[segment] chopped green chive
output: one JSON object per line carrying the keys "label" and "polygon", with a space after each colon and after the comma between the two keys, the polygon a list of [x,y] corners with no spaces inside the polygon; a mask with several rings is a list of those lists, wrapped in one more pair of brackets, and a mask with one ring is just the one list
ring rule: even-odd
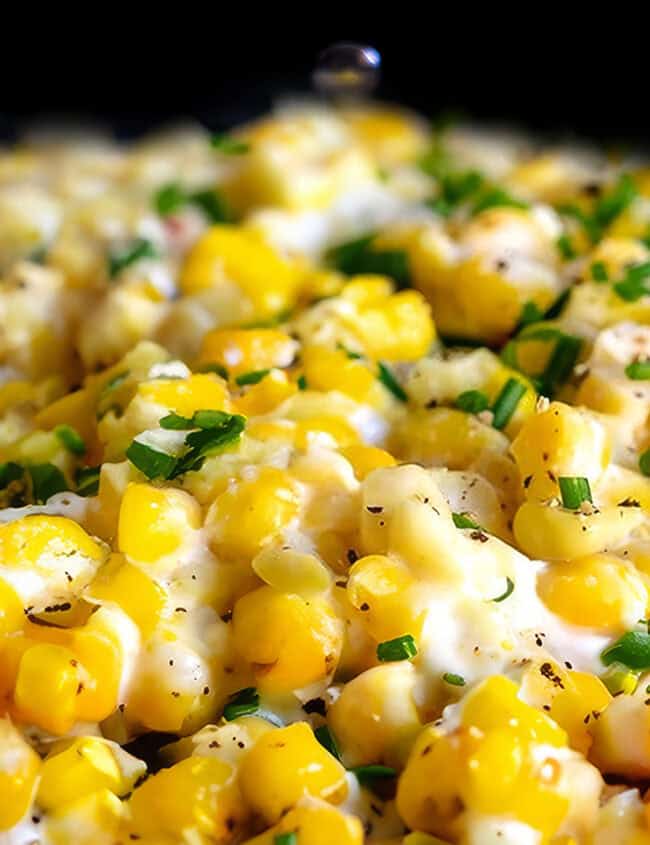
{"label": "chopped green chive", "polygon": [[229,376],[227,368],[221,364],[217,363],[206,363],[197,368],[196,372],[201,373],[213,373],[218,375],[225,380],[228,380]]}
{"label": "chopped green chive", "polygon": [[602,228],[609,226],[633,201],[638,194],[637,188],[630,174],[624,173],[620,177],[615,186],[606,194],[599,199],[594,209],[593,216],[597,224]]}
{"label": "chopped green chive", "polygon": [[36,503],[46,503],[48,499],[57,493],[65,491],[69,489],[68,485],[64,476],[60,469],[53,464],[49,463],[28,466],[27,469],[32,481],[33,497]]}
{"label": "chopped green chive", "polygon": [[650,449],[648,449],[642,453],[639,458],[639,467],[642,474],[646,476],[650,476]]}
{"label": "chopped green chive", "polygon": [[99,488],[99,482],[101,465],[91,467],[82,467],[78,469],[75,475],[75,481],[77,485],[76,494],[85,497],[97,495]]}
{"label": "chopped green chive", "polygon": [[464,686],[466,683],[464,677],[458,674],[448,672],[443,674],[442,679],[448,684],[455,686]]}
{"label": "chopped green chive", "polygon": [[298,840],[296,832],[287,832],[285,833],[277,834],[274,838],[274,845],[298,845]]}
{"label": "chopped green chive", "polygon": [[306,378],[304,374],[301,374],[298,378],[296,382],[297,386],[300,391],[304,391],[308,389],[308,383]]}
{"label": "chopped green chive", "polygon": [[24,475],[24,470],[23,466],[15,462],[10,461],[8,462],[0,463],[0,489],[6,488],[10,483],[22,479]]}
{"label": "chopped green chive", "polygon": [[515,198],[506,191],[498,187],[494,187],[486,190],[474,205],[471,214],[476,215],[486,210],[497,207],[510,207],[524,209],[529,207],[528,203],[522,201]]}
{"label": "chopped green chive", "polygon": [[452,517],[455,527],[462,529],[482,530],[481,529],[480,525],[473,520],[465,513],[452,513]]}
{"label": "chopped green chive", "polygon": [[373,243],[377,237],[374,233],[352,241],[341,244],[329,251],[327,258],[331,265],[347,275],[372,274],[386,275],[392,278],[400,288],[410,286],[410,271],[408,257],[404,250],[394,249],[373,249]]}
{"label": "chopped green chive", "polygon": [[563,205],[558,208],[559,212],[576,220],[581,225],[590,241],[596,244],[601,238],[603,233],[601,227],[594,217],[590,215],[577,206],[568,204],[570,205]]}
{"label": "chopped green chive", "polygon": [[616,662],[620,663],[632,670],[644,670],[650,668],[650,633],[634,631],[629,631],[624,634],[614,643],[605,649],[601,654],[601,661],[608,666]]}
{"label": "chopped green chive", "polygon": [[519,328],[522,328],[533,323],[538,322],[542,319],[544,315],[540,308],[532,301],[528,301],[524,305],[521,312],[519,320]]}
{"label": "chopped green chive", "polygon": [[505,427],[513,415],[520,400],[526,392],[526,386],[516,379],[510,378],[504,385],[493,406],[493,427],[500,430]]}
{"label": "chopped green chive", "polygon": [[588,479],[584,477],[559,477],[558,480],[563,507],[572,510],[578,510],[583,502],[592,502],[592,496]]}
{"label": "chopped green chive", "polygon": [[233,214],[228,204],[225,199],[219,192],[214,189],[209,189],[196,192],[190,195],[189,201],[200,209],[208,220],[213,223],[230,222],[233,220]]}
{"label": "chopped green chive", "polygon": [[515,583],[510,577],[506,577],[506,590],[500,595],[490,600],[497,603],[502,602],[510,596],[513,592],[515,588]]}
{"label": "chopped green chive", "polygon": [[314,730],[314,734],[318,742],[331,754],[338,760],[341,760],[340,755],[336,741],[328,726],[327,725],[323,725]]}
{"label": "chopped green chive", "polygon": [[62,424],[57,426],[54,430],[56,436],[67,450],[76,455],[83,455],[86,451],[86,447],[83,439],[74,428],[66,424]]}
{"label": "chopped green chive", "polygon": [[457,398],[455,404],[457,408],[468,413],[476,414],[486,410],[489,406],[489,400],[486,394],[478,390],[468,390],[460,394]]}
{"label": "chopped green chive", "polygon": [[580,338],[562,333],[558,340],[550,358],[541,377],[542,392],[546,395],[553,395],[557,388],[568,380],[572,374],[582,346],[582,342]]}
{"label": "chopped green chive", "polygon": [[613,696],[623,694],[632,694],[635,690],[638,684],[639,672],[631,669],[619,662],[613,662],[607,668],[604,673],[600,676],[602,681],[609,691]]}
{"label": "chopped green chive", "polygon": [[112,279],[129,266],[144,258],[155,258],[159,254],[153,244],[148,240],[144,238],[138,238],[128,247],[124,250],[111,253],[109,256],[109,274]]}
{"label": "chopped green chive", "polygon": [[633,380],[650,380],[650,361],[635,361],[626,366],[625,373],[627,377]]}
{"label": "chopped green chive", "polygon": [[101,393],[103,395],[116,389],[129,377],[131,371],[127,371],[121,372],[117,374],[104,384],[102,388]]}
{"label": "chopped green chive", "polygon": [[378,379],[397,399],[403,402],[408,402],[408,397],[405,391],[387,365],[380,361],[378,364]]}
{"label": "chopped green chive", "polygon": [[203,429],[216,429],[228,424],[231,420],[232,416],[226,412],[220,410],[205,409],[194,412],[192,419],[193,426]]}
{"label": "chopped green chive", "polygon": [[251,148],[249,143],[234,137],[226,133],[214,133],[211,138],[211,146],[218,151],[227,155],[240,155],[248,153]]}
{"label": "chopped green chive", "polygon": [[350,770],[356,777],[360,785],[374,792],[379,787],[381,783],[396,778],[397,774],[396,770],[390,767],[382,765],[365,765],[352,768]]}
{"label": "chopped green chive", "polygon": [[634,265],[628,268],[623,279],[613,285],[613,289],[619,297],[628,302],[633,302],[650,293],[648,286],[647,281],[650,276],[650,262],[644,262],[646,263]]}
{"label": "chopped green chive", "polygon": [[577,254],[570,238],[565,232],[557,239],[556,244],[559,252],[564,260],[568,261],[576,258]]}
{"label": "chopped green chive", "polygon": [[261,370],[248,372],[237,376],[235,380],[238,386],[255,385],[262,381],[271,371],[270,369],[263,369]]}
{"label": "chopped green chive", "polygon": [[159,420],[159,424],[163,429],[170,430],[187,430],[193,428],[193,420],[174,413],[171,413]]}
{"label": "chopped green chive", "polygon": [[569,287],[560,294],[544,314],[544,319],[549,320],[554,319],[560,315],[570,298],[572,289]]}
{"label": "chopped green chive", "polygon": [[137,440],[133,440],[125,453],[130,462],[148,478],[151,480],[158,478],[168,479],[176,466],[178,459],[174,456],[158,450]]}
{"label": "chopped green chive", "polygon": [[591,264],[591,274],[594,281],[598,283],[605,283],[609,281],[609,277],[605,263],[602,261],[596,261]]}
{"label": "chopped green chive", "polygon": [[230,721],[243,716],[250,715],[258,711],[260,703],[260,697],[257,691],[254,687],[248,687],[234,693],[229,697],[228,701],[223,710],[223,716],[226,721]]}
{"label": "chopped green chive", "polygon": [[378,644],[376,652],[378,660],[382,662],[395,662],[410,659],[417,655],[417,648],[413,635],[407,634]]}
{"label": "chopped green chive", "polygon": [[187,200],[187,195],[181,186],[175,183],[171,183],[161,187],[156,193],[154,197],[154,205],[159,215],[164,216],[172,214],[184,205]]}

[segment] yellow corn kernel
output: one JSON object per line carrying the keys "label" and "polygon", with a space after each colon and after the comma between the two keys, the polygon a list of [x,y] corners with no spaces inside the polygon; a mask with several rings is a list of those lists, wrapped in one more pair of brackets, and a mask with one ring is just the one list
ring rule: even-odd
{"label": "yellow corn kernel", "polygon": [[122,500],[119,517],[118,536],[118,546],[127,558],[146,564],[152,564],[176,551],[187,537],[189,531],[197,530],[201,524],[201,508],[191,495],[183,491],[169,488],[163,489],[147,484],[132,484],[128,486]]}
{"label": "yellow corn kernel", "polygon": [[241,397],[237,398],[233,404],[233,409],[247,417],[252,417],[268,413],[297,392],[297,385],[289,380],[286,373],[277,370],[273,370],[258,383],[247,388]]}
{"label": "yellow corn kernel", "polygon": [[0,831],[6,830],[12,827],[25,815],[31,804],[40,767],[40,758],[27,743],[9,720],[0,718],[0,797]]}
{"label": "yellow corn kernel", "polygon": [[221,365],[233,376],[266,369],[287,367],[292,363],[297,347],[296,341],[282,330],[263,329],[215,329],[207,333],[202,341],[199,363],[203,364],[212,363]]}
{"label": "yellow corn kernel", "polygon": [[559,495],[557,477],[587,477],[593,487],[609,463],[611,451],[609,439],[602,425],[583,411],[560,402],[552,402],[545,411],[530,416],[513,442],[511,448],[519,469],[521,478],[526,480],[525,490],[527,498],[548,498]]}
{"label": "yellow corn kernel", "polygon": [[96,443],[97,438],[96,427],[96,396],[94,391],[85,388],[62,396],[40,411],[34,418],[34,423],[37,428],[50,430],[61,424],[67,424],[73,426],[84,439],[87,449],[91,449]]}
{"label": "yellow corn kernel", "polygon": [[338,390],[362,402],[367,401],[372,395],[378,391],[378,382],[375,374],[371,372],[365,364],[358,360],[350,358],[345,351],[338,349],[333,349],[323,346],[308,346],[302,350],[301,360],[309,389],[324,391]]}
{"label": "yellow corn kernel", "polygon": [[280,820],[277,825],[252,839],[246,840],[245,845],[275,845],[283,834],[298,832],[300,845],[361,845],[364,841],[364,833],[360,820],[354,816],[345,813],[325,802],[312,798],[304,798]]}
{"label": "yellow corn kernel", "polygon": [[263,817],[268,824],[274,824],[305,795],[321,798],[333,804],[341,803],[348,794],[345,769],[316,739],[310,726],[302,721],[266,734],[260,738],[242,761],[239,776],[242,793],[249,806]]}
{"label": "yellow corn kernel", "polygon": [[393,293],[393,282],[389,277],[380,275],[369,274],[354,276],[341,292],[341,299],[352,303],[358,307],[368,307],[380,304]]}
{"label": "yellow corn kernel", "polygon": [[138,395],[147,401],[155,403],[190,419],[195,411],[207,409],[218,410],[226,410],[230,409],[227,387],[223,379],[212,373],[198,374],[192,375],[185,379],[159,379],[142,382],[138,387]]}
{"label": "yellow corn kernel", "polygon": [[396,662],[374,667],[362,673],[345,684],[340,695],[328,710],[328,719],[347,765],[354,766],[369,764],[380,760],[390,766],[400,768],[404,765],[421,726],[413,694],[416,682],[415,668],[409,662]]}
{"label": "yellow corn kernel", "polygon": [[538,578],[538,591],[542,599],[549,608],[571,624],[597,628],[610,633],[621,632],[634,625],[639,618],[644,618],[648,601],[648,593],[643,581],[631,565],[616,556],[607,554],[597,554],[552,565]]}
{"label": "yellow corn kernel", "polygon": [[129,619],[118,611],[107,608],[100,608],[90,618],[86,625],[72,632],[71,648],[83,666],[86,676],[77,691],[77,718],[86,721],[101,721],[113,712],[118,703],[118,695],[123,666],[123,652],[118,632],[129,623]]}
{"label": "yellow corn kernel", "polygon": [[238,788],[233,767],[227,763],[212,757],[190,757],[150,777],[134,791],[129,801],[132,821],[130,825],[135,836],[155,836],[166,835],[178,837],[188,830],[192,830],[214,842],[229,842],[235,840],[245,818],[246,813]]}
{"label": "yellow corn kernel", "polygon": [[332,577],[328,569],[313,555],[298,552],[292,549],[285,549],[274,546],[267,546],[252,560],[252,567],[257,576],[270,586],[281,592],[294,592],[302,596],[307,596],[327,591],[332,582]]}
{"label": "yellow corn kernel", "polygon": [[397,461],[389,452],[374,446],[358,445],[353,445],[340,449],[341,453],[350,463],[358,480],[363,480],[372,470],[396,465]]}
{"label": "yellow corn kernel", "polygon": [[568,560],[594,554],[619,543],[644,520],[641,509],[628,507],[603,507],[591,514],[584,514],[579,511],[572,511],[538,502],[528,501],[522,504],[516,513],[513,526],[514,535],[518,545],[530,557],[543,560]]}
{"label": "yellow corn kernel", "polygon": [[[96,737],[82,737],[67,741],[48,755],[43,764],[37,794],[37,802],[43,809],[50,811],[101,789],[108,789],[118,797],[127,794],[133,787],[135,783],[146,771],[145,763],[132,757],[102,738]],[[128,769],[118,759],[116,750],[130,761]]]}
{"label": "yellow corn kernel", "polygon": [[180,280],[181,288],[184,294],[192,294],[229,283],[236,285],[252,307],[251,319],[269,318],[290,307],[296,297],[303,271],[299,264],[293,264],[282,257],[254,231],[235,226],[217,225],[210,228],[191,249],[182,268]]}
{"label": "yellow corn kernel", "polygon": [[9,584],[0,579],[0,636],[20,630],[23,626],[25,619],[23,604],[18,595]]}
{"label": "yellow corn kernel", "polygon": [[86,522],[89,532],[98,536],[108,542],[112,543],[117,534],[120,507],[123,495],[130,481],[132,468],[128,460],[120,463],[103,463],[100,471],[98,497],[90,504]]}
{"label": "yellow corn kernel", "polygon": [[336,669],[342,646],[343,625],[326,600],[315,596],[305,599],[298,595],[281,593],[267,585],[245,595],[235,603],[232,622],[235,648],[244,659],[253,665],[258,688],[267,693],[286,692],[304,687],[328,676]]}
{"label": "yellow corn kernel", "polygon": [[[559,689],[553,697],[549,714],[567,733],[571,747],[587,755],[593,741],[591,733],[594,724],[612,700],[612,696],[599,678],[588,673],[578,672],[569,672],[564,683],[564,689]],[[586,715],[591,716],[585,724]]]}
{"label": "yellow corn kernel", "polygon": [[77,845],[112,845],[120,840],[120,836],[126,817],[126,806],[114,793],[107,789],[100,789],[57,808],[45,817],[46,840],[54,845],[68,845],[73,842]]}
{"label": "yellow corn kernel", "polygon": [[413,115],[394,107],[364,105],[346,109],[343,114],[357,140],[366,148],[371,155],[384,165],[394,165],[413,160],[425,150],[429,141],[427,132],[423,124]]}
{"label": "yellow corn kernel", "polygon": [[82,556],[95,563],[103,559],[104,553],[100,546],[74,521],[65,517],[36,514],[0,525],[0,557],[7,568],[33,568],[53,575],[61,566],[62,559],[74,556]]}
{"label": "yellow corn kernel", "polygon": [[127,562],[121,554],[112,554],[84,594],[87,600],[103,603],[115,603],[131,617],[145,638],[151,633],[159,621],[166,602],[166,592],[160,585],[135,566]]}
{"label": "yellow corn kernel", "polygon": [[363,613],[363,623],[377,642],[388,640],[406,633],[410,633],[417,638],[420,633],[424,615],[414,601],[415,597],[412,592],[415,582],[408,569],[403,563],[383,555],[368,555],[357,560],[349,571],[347,594],[352,606]]}
{"label": "yellow corn kernel", "polygon": [[280,533],[298,514],[300,507],[299,492],[296,485],[284,471],[270,467],[262,467],[255,478],[238,481],[216,499],[209,511],[206,522],[211,534],[211,545],[217,555],[229,558],[251,560],[262,547]]}
{"label": "yellow corn kernel", "polygon": [[494,675],[479,684],[468,694],[463,705],[462,722],[465,726],[477,728],[484,732],[508,728],[527,740],[559,747],[565,746],[567,742],[567,735],[553,720],[521,700],[517,697],[518,687],[514,682],[502,676]]}
{"label": "yellow corn kernel", "polygon": [[356,316],[344,320],[349,323],[348,328],[356,334],[367,353],[373,358],[378,358],[390,361],[406,361],[415,360],[427,354],[436,337],[435,327],[431,315],[430,305],[418,291],[409,290],[399,292],[388,297],[384,302],[360,308]]}
{"label": "yellow corn kernel", "polygon": [[517,794],[523,769],[526,749],[521,737],[515,732],[505,729],[492,731],[483,738],[478,746],[468,758],[466,779],[461,779],[460,789],[464,802],[477,812],[489,815],[506,814],[517,802]]}
{"label": "yellow corn kernel", "polygon": [[62,646],[44,643],[39,643],[27,649],[21,657],[14,693],[14,700],[17,714],[22,722],[31,723],[54,734],[61,735],[70,730],[76,719],[78,689],[81,678],[77,658],[73,651]]}
{"label": "yellow corn kernel", "polygon": [[359,433],[352,424],[338,416],[322,414],[297,421],[295,436],[295,444],[298,449],[307,450],[313,442],[322,439],[322,435],[326,435],[334,447],[345,447],[360,443]]}

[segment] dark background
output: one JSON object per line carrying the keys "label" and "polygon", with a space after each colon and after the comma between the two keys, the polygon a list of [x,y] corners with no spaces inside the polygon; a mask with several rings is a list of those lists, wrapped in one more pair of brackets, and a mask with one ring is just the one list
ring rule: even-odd
{"label": "dark background", "polygon": [[86,20],[82,30],[60,26],[50,33],[46,21],[14,38],[7,27],[0,37],[0,137],[11,138],[23,125],[50,117],[78,119],[114,129],[120,136],[131,136],[182,117],[196,118],[212,129],[222,129],[264,111],[279,93],[309,91],[309,76],[319,51],[334,41],[351,40],[374,45],[384,57],[381,97],[409,104],[432,116],[447,110],[460,111],[480,121],[515,124],[553,134],[582,136],[602,141],[644,144],[650,140],[650,44],[645,21],[623,7],[602,11],[587,6],[590,30],[583,20],[571,21],[569,7],[523,6],[497,14],[493,8],[460,5],[442,15],[435,6],[397,6],[390,18],[378,21],[376,10],[367,12],[364,23],[352,23],[347,13],[319,6],[302,7],[279,23],[277,14],[262,17],[256,6],[246,7],[238,20],[206,15],[206,7],[188,5],[186,15],[176,6],[173,20],[159,6],[156,15],[140,18],[115,12],[101,20]]}

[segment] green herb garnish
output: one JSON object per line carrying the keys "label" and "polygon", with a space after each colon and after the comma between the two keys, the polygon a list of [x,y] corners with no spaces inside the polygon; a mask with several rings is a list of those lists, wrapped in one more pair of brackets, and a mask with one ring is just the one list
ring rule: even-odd
{"label": "green herb garnish", "polygon": [[374,793],[380,787],[382,783],[396,778],[397,774],[396,770],[390,767],[382,765],[366,765],[353,768],[349,770],[355,775],[361,786],[367,788]]}
{"label": "green herb garnish", "polygon": [[318,742],[331,754],[338,760],[341,760],[340,755],[336,741],[329,728],[327,725],[323,725],[314,730],[314,734]]}
{"label": "green herb garnish", "polygon": [[49,498],[58,493],[69,489],[66,479],[60,469],[51,463],[29,465],[27,469],[32,481],[33,498],[36,503],[46,503]]}
{"label": "green herb garnish", "polygon": [[565,261],[568,261],[576,258],[577,254],[570,238],[565,232],[557,239],[556,244],[559,251],[562,257]]}
{"label": "green herb garnish", "polygon": [[352,241],[344,243],[330,250],[327,256],[328,262],[334,267],[347,275],[375,274],[389,276],[395,281],[398,287],[408,287],[411,281],[409,263],[407,254],[404,250],[396,249],[376,249],[372,246],[376,238],[374,233]]}
{"label": "green herb garnish", "polygon": [[274,840],[274,845],[298,845],[298,840],[296,832],[286,832],[279,834],[275,835]]}
{"label": "green herb garnish", "polygon": [[481,530],[481,526],[472,519],[470,517],[467,513],[452,513],[452,517],[455,527],[461,529]]}
{"label": "green herb garnish", "polygon": [[211,137],[210,143],[213,148],[226,155],[240,155],[248,153],[251,148],[249,143],[225,133],[214,133]]}
{"label": "green herb garnish", "polygon": [[223,710],[223,716],[226,721],[231,721],[242,716],[251,715],[259,710],[260,701],[260,697],[257,691],[254,687],[248,687],[236,692],[229,697],[228,701]]}
{"label": "green herb garnish", "polygon": [[130,246],[123,250],[114,252],[109,255],[109,274],[112,279],[119,274],[129,266],[144,258],[154,258],[158,256],[158,252],[152,243],[148,240],[144,238],[137,238]]}
{"label": "green herb garnish", "polygon": [[650,380],[650,361],[646,360],[647,361],[636,361],[631,363],[625,367],[625,373],[627,377],[633,380]]}
{"label": "green herb garnish", "polygon": [[299,391],[304,391],[308,389],[308,383],[306,378],[304,374],[301,374],[297,379],[296,383]]}
{"label": "green herb garnish", "polygon": [[468,390],[460,394],[457,398],[455,404],[457,408],[468,413],[476,414],[486,410],[489,406],[489,400],[486,394],[479,390]]}
{"label": "green herb garnish", "polygon": [[493,405],[493,427],[500,430],[504,428],[510,420],[515,411],[520,400],[526,392],[526,386],[521,382],[514,378],[510,378],[503,387]]}
{"label": "green herb garnish", "polygon": [[152,480],[157,478],[170,479],[179,459],[172,455],[165,453],[135,439],[129,446],[125,453],[128,460],[148,478]]}
{"label": "green herb garnish", "polygon": [[650,293],[647,282],[650,277],[650,262],[646,262],[641,264],[634,265],[626,269],[624,277],[613,285],[613,289],[619,297],[628,302],[633,302]]}
{"label": "green herb garnish", "polygon": [[408,397],[405,391],[387,365],[380,361],[378,364],[378,379],[397,399],[403,402],[408,402]]}
{"label": "green herb garnish", "polygon": [[54,430],[55,435],[65,448],[72,453],[76,455],[83,455],[86,451],[86,447],[83,439],[74,428],[66,424],[62,424],[57,426]]}
{"label": "green herb garnish", "polygon": [[156,193],[154,197],[154,205],[158,213],[162,216],[170,215],[187,203],[187,194],[181,186],[175,183],[171,183],[161,187]]}
{"label": "green herb garnish", "polygon": [[642,453],[639,458],[639,467],[642,474],[646,476],[650,476],[650,449],[648,449]]}
{"label": "green herb garnish", "polygon": [[578,510],[584,501],[592,502],[592,496],[588,479],[584,477],[559,477],[558,480],[563,507],[572,510]]}
{"label": "green herb garnish", "polygon": [[650,633],[634,631],[629,631],[624,634],[614,643],[605,649],[601,654],[601,660],[606,666],[618,662],[633,670],[644,670],[650,668]]}
{"label": "green herb garnish", "polygon": [[75,481],[77,486],[76,493],[83,497],[88,497],[97,495],[99,488],[99,484],[101,465],[90,467],[80,467],[75,474]]}
{"label": "green herb garnish", "polygon": [[514,581],[510,577],[506,577],[506,590],[500,595],[490,600],[497,603],[503,602],[506,599],[513,593],[515,586]]}
{"label": "green herb garnish", "polygon": [[263,369],[261,370],[253,371],[239,375],[235,379],[236,384],[240,386],[253,385],[257,384],[263,380],[271,371],[270,369]]}
{"label": "green herb garnish", "polygon": [[596,261],[591,264],[591,274],[594,281],[598,283],[605,283],[609,281],[609,277],[605,263],[602,261]]}
{"label": "green herb garnish", "polygon": [[492,187],[484,191],[472,208],[472,214],[476,215],[486,210],[497,207],[511,207],[521,209],[529,208],[529,204],[514,197],[503,189],[496,187]]}
{"label": "green herb garnish", "polygon": [[395,662],[410,659],[417,655],[417,648],[413,635],[407,634],[378,644],[376,651],[377,657],[381,662]]}
{"label": "green herb garnish", "polygon": [[455,686],[464,686],[466,683],[464,677],[458,674],[447,672],[443,674],[442,679],[448,684]]}

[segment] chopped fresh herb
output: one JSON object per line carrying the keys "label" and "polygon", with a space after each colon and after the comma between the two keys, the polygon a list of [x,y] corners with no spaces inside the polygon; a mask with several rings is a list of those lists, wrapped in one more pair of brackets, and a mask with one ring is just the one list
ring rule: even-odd
{"label": "chopped fresh herb", "polygon": [[274,845],[298,845],[298,840],[296,832],[284,832],[286,833],[276,834],[274,838]]}
{"label": "chopped fresh herb", "polygon": [[151,480],[158,478],[169,479],[179,460],[174,456],[158,450],[148,445],[137,440],[133,440],[125,452],[126,456],[132,464]]}
{"label": "chopped fresh herb", "polygon": [[239,375],[235,380],[238,386],[255,385],[262,381],[271,371],[270,369],[263,369],[261,370],[253,371]]}
{"label": "chopped fresh herb", "polygon": [[505,600],[511,595],[514,590],[515,586],[514,581],[510,577],[506,577],[506,590],[500,595],[490,600],[499,603]]}
{"label": "chopped fresh herb", "polygon": [[159,215],[164,216],[170,215],[187,203],[187,195],[182,187],[174,182],[161,187],[156,193],[154,197],[154,205]]}
{"label": "chopped fresh herb", "polygon": [[619,178],[612,190],[600,197],[595,206],[593,214],[594,219],[601,228],[609,226],[634,200],[638,194],[637,188],[630,174],[624,173]]}
{"label": "chopped fresh herb", "polygon": [[298,378],[296,382],[297,386],[300,391],[304,391],[308,389],[308,383],[306,378],[304,374],[301,374]]}
{"label": "chopped fresh herb", "polygon": [[258,711],[260,703],[260,697],[257,691],[254,687],[247,687],[232,694],[229,698],[223,710],[223,716],[226,721],[231,721],[242,716],[250,715]]}
{"label": "chopped fresh herb", "polygon": [[418,167],[427,175],[431,178],[439,180],[443,178],[449,172],[451,168],[449,156],[438,139],[435,139],[430,148],[422,155],[418,161]]}
{"label": "chopped fresh herb", "polygon": [[486,410],[489,406],[489,400],[486,394],[479,390],[468,390],[460,394],[457,398],[455,404],[457,408],[468,413],[476,414]]}
{"label": "chopped fresh herb", "polygon": [[581,225],[590,241],[595,244],[602,238],[602,231],[601,227],[594,217],[590,215],[578,206],[566,204],[559,207],[558,211],[566,216],[573,218]]}
{"label": "chopped fresh herb", "polygon": [[103,395],[116,389],[129,377],[130,371],[127,370],[119,373],[114,376],[108,381],[103,385],[101,393],[103,397]]}
{"label": "chopped fresh herb", "polygon": [[323,725],[314,730],[314,734],[318,742],[331,754],[338,760],[341,759],[337,744],[335,739],[327,725]]}
{"label": "chopped fresh herb", "polygon": [[650,276],[650,262],[646,262],[641,264],[633,265],[627,269],[624,278],[613,285],[613,289],[619,297],[626,301],[631,302],[636,301],[650,292],[647,282]]}
{"label": "chopped fresh herb", "polygon": [[233,215],[231,210],[223,195],[214,189],[208,189],[193,193],[189,198],[190,202],[199,207],[210,223],[231,222],[233,219]]}
{"label": "chopped fresh herb", "polygon": [[593,501],[588,479],[584,477],[559,477],[558,481],[563,507],[567,509],[574,510],[578,510],[584,501],[591,502]]}
{"label": "chopped fresh herb", "polygon": [[465,513],[452,513],[452,519],[456,528],[463,529],[481,530],[481,526],[473,520]]}
{"label": "chopped fresh herb", "polygon": [[229,376],[228,370],[224,365],[217,363],[206,363],[197,368],[196,372],[203,373],[215,373],[225,380],[228,380]]}
{"label": "chopped fresh herb", "polygon": [[378,377],[380,382],[399,400],[403,402],[408,402],[408,397],[405,391],[387,365],[380,361],[378,364]]}
{"label": "chopped fresh herb", "polygon": [[123,250],[114,252],[109,255],[109,274],[112,279],[129,266],[144,258],[155,258],[159,254],[153,244],[148,240],[144,238],[138,238],[129,246]]}
{"label": "chopped fresh herb", "polygon": [[410,271],[408,257],[404,250],[396,249],[376,249],[372,247],[377,235],[371,234],[355,240],[344,243],[330,250],[327,257],[330,264],[337,269],[347,275],[372,274],[386,275],[392,278],[399,287],[408,287],[410,283]]}
{"label": "chopped fresh herb", "polygon": [[554,319],[559,316],[570,299],[571,293],[571,288],[567,288],[555,300],[544,314],[544,319],[549,320]]}
{"label": "chopped fresh herb", "polygon": [[196,411],[193,415],[192,420],[193,426],[203,429],[217,429],[230,423],[232,415],[220,410],[203,409]]}
{"label": "chopped fresh herb", "polygon": [[471,198],[484,185],[484,179],[481,173],[475,170],[459,171],[447,171],[438,173],[437,179],[439,192],[438,196],[426,203],[430,208],[443,216],[448,216],[457,206]]}
{"label": "chopped fresh herb", "polygon": [[349,769],[356,777],[360,785],[374,791],[379,782],[394,779],[397,775],[396,770],[390,767],[382,765],[364,765]]}
{"label": "chopped fresh herb", "polygon": [[0,489],[6,488],[10,483],[22,479],[24,475],[24,470],[23,466],[15,462],[10,461],[8,462],[0,463]]}
{"label": "chopped fresh herb", "polygon": [[635,690],[638,684],[639,672],[631,669],[619,662],[614,662],[609,665],[604,673],[600,676],[602,681],[610,693],[614,696],[622,694],[632,694]]}
{"label": "chopped fresh herb", "polygon": [[413,635],[407,634],[378,644],[376,652],[378,660],[382,662],[395,662],[410,659],[417,655],[417,648]]}
{"label": "chopped fresh herb", "polygon": [[97,495],[99,488],[99,482],[101,465],[90,467],[80,467],[75,474],[75,481],[77,486],[76,493],[81,496],[86,497]]}
{"label": "chopped fresh herb", "polygon": [[159,420],[159,424],[163,429],[170,430],[190,430],[193,426],[193,419],[184,417],[175,413],[171,413]]}
{"label": "chopped fresh herb", "polygon": [[250,144],[240,139],[234,137],[226,133],[214,133],[211,138],[211,146],[218,151],[227,155],[241,155],[250,152]]}
{"label": "chopped fresh herb", "polygon": [[493,427],[500,430],[505,427],[513,415],[520,400],[526,392],[526,386],[521,382],[514,378],[510,378],[505,384],[494,403],[493,408]]}
{"label": "chopped fresh herb", "polygon": [[344,345],[340,342],[337,342],[336,347],[340,350],[344,352],[349,359],[356,360],[360,360],[364,357],[361,354],[351,350]]}
{"label": "chopped fresh herb", "polygon": [[65,491],[69,489],[68,485],[64,476],[60,469],[53,464],[48,463],[27,466],[27,469],[32,481],[33,498],[36,503],[46,503],[49,498],[57,493]]}
{"label": "chopped fresh herb", "polygon": [[596,261],[591,264],[591,274],[594,281],[598,283],[605,283],[609,281],[609,275],[605,263],[602,261]]}
{"label": "chopped fresh herb", "polygon": [[528,203],[515,198],[503,189],[496,187],[486,189],[474,205],[471,214],[476,215],[486,210],[497,207],[510,207],[524,209],[529,207]]}
{"label": "chopped fresh herb", "polygon": [[556,244],[561,255],[564,260],[568,261],[576,258],[577,254],[570,238],[565,232],[557,239]]}
{"label": "chopped fresh herb", "polygon": [[581,339],[574,336],[561,333],[554,350],[541,376],[541,392],[545,395],[553,395],[558,386],[562,385],[570,378],[578,358],[582,344]]}
{"label": "chopped fresh herb", "polygon": [[458,674],[448,672],[443,674],[442,679],[448,684],[455,686],[464,686],[466,682],[464,677]]}
{"label": "chopped fresh herb", "polygon": [[522,328],[531,324],[538,322],[543,319],[544,314],[534,302],[529,301],[524,304],[520,315],[518,327]]}
{"label": "chopped fresh herb", "polygon": [[625,373],[627,377],[633,380],[650,380],[650,360],[644,361],[636,361],[629,364],[625,369]]}
{"label": "chopped fresh herb", "polygon": [[614,643],[605,649],[601,654],[601,660],[606,666],[618,662],[633,670],[644,670],[650,668],[650,633],[634,631],[629,631],[624,634]]}
{"label": "chopped fresh herb", "polygon": [[642,453],[639,458],[639,467],[642,474],[646,476],[650,476],[650,449],[648,449]]}
{"label": "chopped fresh herb", "polygon": [[66,424],[62,424],[57,426],[54,430],[56,436],[67,450],[76,455],[83,455],[86,451],[86,447],[83,439],[74,428]]}

